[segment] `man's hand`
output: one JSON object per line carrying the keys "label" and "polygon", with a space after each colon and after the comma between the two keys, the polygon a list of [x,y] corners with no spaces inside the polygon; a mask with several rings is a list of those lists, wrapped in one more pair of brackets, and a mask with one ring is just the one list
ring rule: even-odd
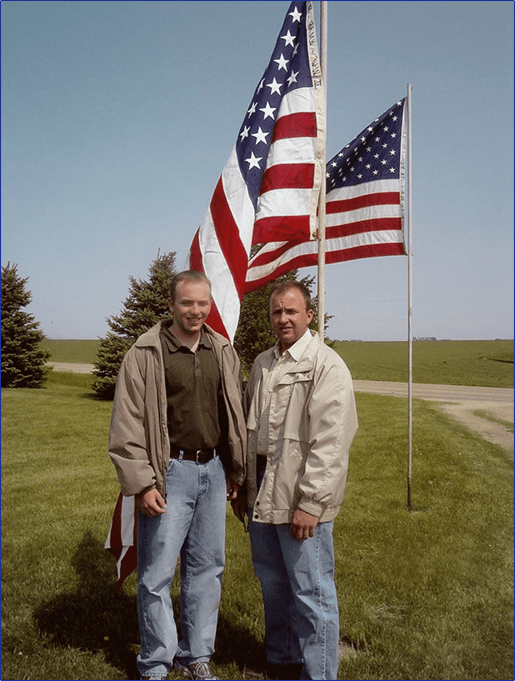
{"label": "man's hand", "polygon": [[160,492],[156,489],[152,489],[142,494],[137,494],[136,497],[138,507],[143,514],[147,516],[155,517],[166,513],[166,504]]}
{"label": "man's hand", "polygon": [[245,517],[247,513],[247,501],[246,494],[242,493],[237,496],[237,498],[233,499],[231,503],[232,508],[235,515],[241,522],[245,523]]}
{"label": "man's hand", "polygon": [[240,489],[240,485],[236,482],[229,478],[227,480],[227,501],[233,501],[237,497]]}
{"label": "man's hand", "polygon": [[314,536],[315,530],[318,523],[318,517],[308,513],[298,508],[294,512],[290,528],[290,532],[293,539],[301,541]]}

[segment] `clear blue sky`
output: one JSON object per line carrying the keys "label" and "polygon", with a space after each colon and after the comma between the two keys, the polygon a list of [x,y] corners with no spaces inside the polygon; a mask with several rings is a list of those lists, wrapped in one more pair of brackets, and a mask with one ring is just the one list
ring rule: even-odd
{"label": "clear blue sky", "polygon": [[[255,86],[268,62],[289,4],[288,0],[262,2],[140,1],[1,1],[2,65],[2,264],[18,262],[20,275],[28,278],[33,300],[29,307],[49,339],[93,339],[107,334],[106,317],[119,313],[129,289],[129,275],[144,279],[158,252],[176,251],[179,270],[184,265],[191,241],[232,148]],[[509,1],[397,1],[330,1],[328,5],[328,159],[405,93],[409,82],[413,87],[413,335],[458,339],[513,338],[513,3]],[[329,265],[326,276],[326,311],[333,315],[327,335],[335,339],[402,340],[407,338],[407,258],[398,256]],[[313,3],[319,27],[319,2]],[[300,272],[316,274],[312,267]]]}

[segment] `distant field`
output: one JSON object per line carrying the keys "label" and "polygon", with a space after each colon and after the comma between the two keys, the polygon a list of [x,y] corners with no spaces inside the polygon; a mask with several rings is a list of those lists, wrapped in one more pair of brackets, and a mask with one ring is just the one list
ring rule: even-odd
{"label": "distant field", "polygon": [[[413,383],[480,386],[509,388],[514,386],[514,349],[512,340],[477,341],[443,341],[413,341]],[[336,341],[335,348],[348,365],[354,379],[361,380],[377,380],[406,382],[408,378],[408,342],[374,342]]]}
{"label": "distant field", "polygon": [[[419,383],[480,386],[510,388],[514,385],[514,348],[512,340],[496,340],[492,341],[414,341],[413,346],[413,382]],[[336,341],[335,348],[347,363],[354,379],[359,380],[377,380],[406,382],[408,378],[408,349],[407,342],[376,342]],[[51,361],[77,363],[94,363],[100,340],[45,340],[43,346],[51,352]]]}
{"label": "distant field", "polygon": [[68,363],[90,364],[95,362],[97,358],[97,354],[100,342],[99,340],[51,340],[45,339],[42,343],[42,347],[49,350],[51,353],[50,361]]}

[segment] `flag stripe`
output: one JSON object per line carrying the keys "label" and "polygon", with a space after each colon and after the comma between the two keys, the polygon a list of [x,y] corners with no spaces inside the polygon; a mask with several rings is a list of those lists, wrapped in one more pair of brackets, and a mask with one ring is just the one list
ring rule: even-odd
{"label": "flag stripe", "polygon": [[309,228],[309,217],[305,215],[299,216],[282,216],[279,222],[276,217],[267,218],[263,218],[256,222],[254,239],[256,244],[262,243],[265,241],[270,241],[270,237],[287,239],[291,233],[295,231],[304,232]]}
{"label": "flag stripe", "polygon": [[390,204],[394,205],[400,202],[400,192],[390,192],[388,193],[380,193],[368,194],[363,196],[340,200],[328,201],[326,205],[326,214],[342,213],[369,206],[377,206]]}
{"label": "flag stripe", "polygon": [[260,193],[261,195],[277,188],[286,189],[294,189],[298,188],[311,190],[314,180],[314,164],[291,164],[286,164],[276,165],[266,170],[261,186]]}
{"label": "flag stripe", "polygon": [[272,142],[275,142],[281,139],[297,138],[302,137],[317,137],[317,124],[315,111],[286,114],[279,118],[274,128]]}
{"label": "flag stripe", "polygon": [[117,499],[109,531],[104,548],[110,552],[115,558],[116,562],[118,579],[114,591],[118,591],[126,577],[132,573],[136,567],[137,563],[137,525],[136,502],[135,497],[125,497],[120,493]]}
{"label": "flag stripe", "polygon": [[246,268],[243,264],[248,258],[247,253],[244,248],[241,241],[237,224],[234,219],[223,186],[221,177],[215,189],[211,203],[211,215],[217,215],[217,220],[213,222],[215,230],[222,253],[229,269],[233,276],[234,283],[239,296],[242,298],[246,272]]}

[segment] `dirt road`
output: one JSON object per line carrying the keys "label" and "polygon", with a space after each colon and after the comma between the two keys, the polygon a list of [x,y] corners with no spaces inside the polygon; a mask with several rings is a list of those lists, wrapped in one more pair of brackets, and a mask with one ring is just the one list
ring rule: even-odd
{"label": "dirt road", "polygon": [[[514,448],[514,435],[507,427],[481,416],[477,412],[494,419],[513,424],[514,420],[514,393],[512,389],[466,386],[458,386],[427,384],[412,384],[412,398],[438,402],[442,410],[470,429],[480,433],[487,440],[496,443],[513,452]],[[404,383],[372,381],[354,381],[355,392],[362,392],[403,397],[408,397],[408,385]]]}
{"label": "dirt road", "polygon": [[[514,424],[514,393],[513,389],[425,384],[412,384],[412,398],[438,402],[440,408],[470,429],[480,433],[485,439],[500,445],[513,452],[514,448],[514,435],[505,426],[473,413],[480,412],[494,419]],[[355,391],[376,394],[397,396],[408,398],[408,387],[406,383],[355,380],[354,385]],[[56,371],[68,371],[78,373],[91,373],[94,367],[90,364],[75,364],[50,362]]]}

